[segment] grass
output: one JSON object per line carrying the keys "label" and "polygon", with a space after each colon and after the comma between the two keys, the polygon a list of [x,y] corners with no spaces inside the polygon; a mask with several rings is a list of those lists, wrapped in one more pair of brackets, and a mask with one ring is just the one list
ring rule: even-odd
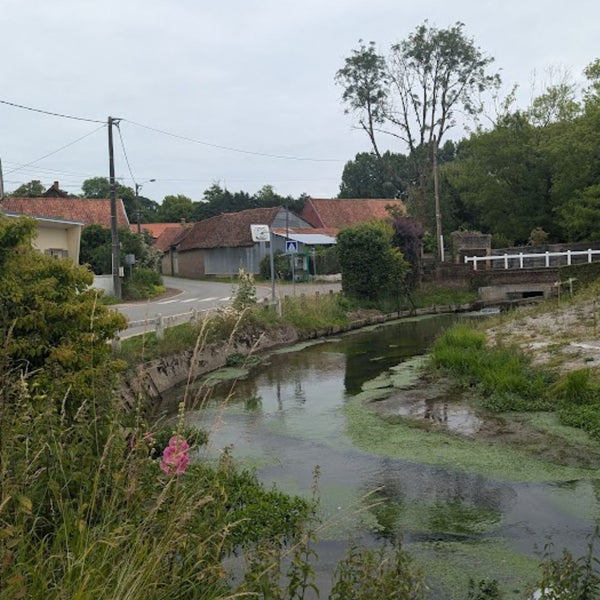
{"label": "grass", "polygon": [[477,292],[468,290],[454,288],[433,283],[423,283],[415,290],[410,293],[410,299],[406,299],[401,302],[401,309],[405,310],[413,307],[418,308],[423,308],[433,306],[457,305],[475,302],[477,299]]}

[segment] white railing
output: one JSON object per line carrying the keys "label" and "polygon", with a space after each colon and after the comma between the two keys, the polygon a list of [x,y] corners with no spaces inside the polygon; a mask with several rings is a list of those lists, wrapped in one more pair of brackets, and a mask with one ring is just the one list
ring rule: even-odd
{"label": "white railing", "polygon": [[[594,256],[600,256],[600,250],[587,249],[580,251],[572,251],[570,250],[559,252],[527,253],[509,254],[490,256],[465,256],[464,259],[465,264],[472,262],[475,271],[479,262],[485,262],[494,263],[494,261],[502,261],[504,269],[515,268],[524,269],[526,259],[544,259],[543,264],[544,267],[556,266],[551,264],[553,258],[557,258],[566,257],[566,264],[571,266],[573,257],[587,257],[587,262],[592,263]],[[515,261],[518,261],[518,266],[512,266]]]}

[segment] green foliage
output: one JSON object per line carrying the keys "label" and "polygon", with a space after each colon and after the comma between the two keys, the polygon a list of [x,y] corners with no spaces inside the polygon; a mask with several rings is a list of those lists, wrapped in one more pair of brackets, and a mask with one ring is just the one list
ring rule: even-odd
{"label": "green foliage", "polygon": [[90,288],[92,276],[86,268],[77,266],[67,259],[54,259],[33,250],[29,244],[35,223],[28,220],[0,218],[0,245],[4,251],[0,255],[0,354],[6,358],[8,367],[22,373],[38,386],[38,394],[51,393],[68,407],[70,415],[83,403],[91,410],[87,401],[91,392],[99,381],[112,382],[119,365],[113,362],[107,342],[126,324],[124,317],[110,310],[98,301],[98,292]]}
{"label": "green foliage", "polygon": [[413,566],[410,557],[399,546],[387,553],[383,550],[375,551],[358,547],[354,544],[350,543],[346,556],[338,565],[334,577],[334,584],[328,600],[370,600],[374,598],[386,598],[402,600],[417,600],[424,599],[426,589],[421,572]]}
{"label": "green foliage", "polygon": [[122,294],[124,298],[132,300],[148,298],[156,295],[164,291],[164,289],[161,275],[156,270],[141,268],[134,270],[130,276],[125,278],[122,283]]}
{"label": "green foliage", "polygon": [[498,582],[495,580],[481,580],[476,583],[473,579],[470,579],[468,585],[468,591],[467,600],[498,600],[502,597],[499,588]]}
{"label": "green foliage", "polygon": [[252,274],[247,272],[242,268],[240,268],[238,274],[238,284],[237,288],[234,292],[232,300],[232,307],[238,311],[242,311],[252,307],[257,304],[256,290],[254,284],[254,279]]}
{"label": "green foliage", "polygon": [[348,322],[348,318],[345,311],[343,301],[339,295],[320,295],[307,297],[302,296],[298,297],[285,297],[282,303],[282,319],[285,323],[289,323],[300,331],[313,331],[323,329],[327,329],[337,325],[341,325]]}
{"label": "green foliage", "polygon": [[412,175],[407,157],[401,154],[393,154],[388,151],[380,156],[374,153],[358,153],[353,160],[347,162],[344,167],[338,198],[398,198],[406,194],[408,182],[412,180]]}
{"label": "green foliage", "polygon": [[594,542],[598,537],[598,531],[596,531],[588,544],[588,552],[583,556],[576,559],[567,549],[563,550],[562,555],[556,559],[553,554],[553,549],[550,544],[545,547],[541,562],[542,574],[541,579],[538,585],[538,599],[543,600],[553,600],[559,598],[563,598],[575,600],[594,600],[600,593],[600,571],[598,567],[598,560],[594,555]]}
{"label": "green foliage", "polygon": [[485,345],[485,334],[471,329],[463,325],[457,325],[445,332],[434,344],[431,356],[432,364],[446,370],[459,380],[463,385],[477,389],[482,396],[483,405],[489,410],[500,412],[513,410],[526,411],[548,409],[551,405],[547,392],[550,375],[531,368],[528,358],[513,348],[498,346],[491,348]]}
{"label": "green foliage", "polygon": [[393,297],[399,295],[402,283],[407,271],[407,264],[398,250],[392,247],[392,233],[391,228],[383,223],[365,223],[354,227],[344,229],[338,234],[337,241],[338,251],[342,275],[342,285],[344,293],[350,297],[371,301],[387,297]]}
{"label": "green foliage", "polygon": [[[339,255],[337,245],[329,247],[322,247],[318,248],[314,256],[314,260],[316,261],[316,269],[313,265],[311,272],[315,272],[319,275],[323,275],[336,274],[340,273],[341,269],[339,261]],[[313,260],[312,255],[310,260]]]}
{"label": "green foliage", "polygon": [[33,180],[29,182],[24,184],[23,184],[13,191],[6,195],[16,197],[38,197],[43,196],[44,192],[46,191],[44,186],[40,180]]}

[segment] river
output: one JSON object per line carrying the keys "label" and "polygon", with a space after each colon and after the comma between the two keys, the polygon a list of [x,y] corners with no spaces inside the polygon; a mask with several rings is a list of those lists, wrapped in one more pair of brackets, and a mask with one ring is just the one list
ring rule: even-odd
{"label": "river", "polygon": [[[204,405],[186,414],[187,423],[210,430],[210,441],[201,459],[216,457],[225,446],[233,446],[233,455],[242,465],[252,467],[263,482],[276,485],[287,492],[310,496],[315,468],[318,464],[323,525],[319,530],[317,577],[320,586],[325,592],[336,562],[343,554],[349,537],[374,546],[400,538],[426,575],[432,598],[465,598],[468,578],[498,578],[506,598],[525,598],[525,588],[536,579],[540,552],[549,541],[558,549],[567,547],[576,555],[583,554],[599,514],[600,485],[594,471],[546,464],[493,445],[447,434],[444,427],[414,427],[386,422],[365,405],[369,399],[390,391],[389,382],[428,350],[436,335],[457,317],[440,316],[403,321],[273,354],[241,380],[217,384],[208,399],[202,384],[187,392]],[[449,422],[464,409],[453,411],[453,398],[448,398]],[[457,421],[477,425],[477,415]]]}

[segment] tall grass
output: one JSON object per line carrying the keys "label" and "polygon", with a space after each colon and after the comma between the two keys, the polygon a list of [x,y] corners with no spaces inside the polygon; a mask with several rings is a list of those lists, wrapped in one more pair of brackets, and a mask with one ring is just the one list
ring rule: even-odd
{"label": "tall grass", "polygon": [[467,387],[477,389],[486,408],[496,411],[525,410],[543,410],[552,406],[548,393],[548,385],[553,381],[553,375],[532,367],[529,358],[515,348],[502,346],[487,347],[485,334],[463,325],[456,325],[444,333],[433,346],[430,363],[435,367],[443,369]]}

